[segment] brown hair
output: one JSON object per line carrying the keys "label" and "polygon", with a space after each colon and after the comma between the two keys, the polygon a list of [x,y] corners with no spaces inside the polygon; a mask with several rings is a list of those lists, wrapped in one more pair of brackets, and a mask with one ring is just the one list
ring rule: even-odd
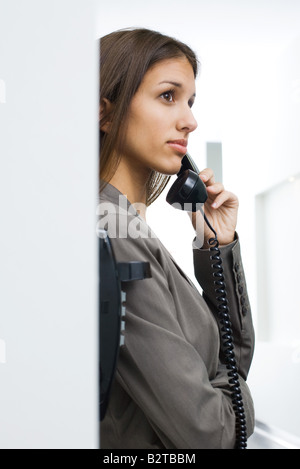
{"label": "brown hair", "polygon": [[[162,60],[181,57],[186,57],[190,63],[196,77],[198,69],[198,63],[195,53],[184,43],[155,31],[140,28],[115,31],[105,36],[100,39],[100,102],[105,98],[114,104],[112,111],[102,119],[101,124],[110,121],[110,130],[108,134],[99,129],[101,159],[100,160],[100,179],[109,181],[118,167],[120,151],[126,131],[126,118],[132,98],[137,91],[144,76],[151,66]],[[151,204],[160,194],[169,180],[168,176],[152,171],[147,186],[147,205]],[[111,158],[114,153],[115,157]]]}

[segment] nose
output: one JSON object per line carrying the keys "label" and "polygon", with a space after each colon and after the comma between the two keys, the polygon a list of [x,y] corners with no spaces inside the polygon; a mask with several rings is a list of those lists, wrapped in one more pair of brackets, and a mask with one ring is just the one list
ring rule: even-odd
{"label": "nose", "polygon": [[179,116],[177,122],[177,129],[181,131],[184,131],[188,133],[192,132],[196,129],[198,125],[196,119],[195,119],[191,109],[189,106],[183,110],[182,111]]}

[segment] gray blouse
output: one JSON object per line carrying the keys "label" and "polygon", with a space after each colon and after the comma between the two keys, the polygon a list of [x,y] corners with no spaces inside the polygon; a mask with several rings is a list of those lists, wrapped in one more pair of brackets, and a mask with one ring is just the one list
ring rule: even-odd
{"label": "gray blouse", "polygon": [[[108,409],[100,429],[101,449],[210,449],[233,448],[235,443],[235,417],[230,396],[227,371],[220,349],[220,341],[216,313],[216,302],[209,249],[193,249],[195,276],[203,291],[202,295],[180,268],[166,249],[129,202],[116,188],[108,184],[101,193],[99,227],[107,229],[118,262],[150,261],[152,278],[122,284],[126,295],[126,311],[125,342],[120,351],[116,375],[112,388]],[[252,399],[246,381],[253,354],[254,334],[245,278],[241,257],[239,239],[221,249],[223,266],[235,345],[235,352],[246,416],[248,437],[253,433],[254,415]]]}

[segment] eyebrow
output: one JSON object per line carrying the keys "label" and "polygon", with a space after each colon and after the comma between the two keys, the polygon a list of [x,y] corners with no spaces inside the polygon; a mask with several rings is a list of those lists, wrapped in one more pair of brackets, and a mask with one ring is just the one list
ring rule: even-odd
{"label": "eyebrow", "polygon": [[164,81],[162,81],[158,84],[165,84],[163,83],[171,84],[177,87],[182,87],[182,84],[177,82],[166,80]]}
{"label": "eyebrow", "polygon": [[[159,82],[159,86],[161,84],[170,84],[176,87],[181,88],[182,88],[182,84],[180,83],[169,80],[167,80]],[[196,97],[196,93],[195,93],[191,96]]]}

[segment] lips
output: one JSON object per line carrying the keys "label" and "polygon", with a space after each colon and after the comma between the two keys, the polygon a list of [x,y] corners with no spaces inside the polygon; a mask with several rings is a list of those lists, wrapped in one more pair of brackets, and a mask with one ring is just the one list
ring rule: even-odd
{"label": "lips", "polygon": [[183,139],[179,139],[177,140],[171,140],[167,142],[170,147],[182,154],[186,154],[187,152],[187,144],[188,144],[187,140]]}

